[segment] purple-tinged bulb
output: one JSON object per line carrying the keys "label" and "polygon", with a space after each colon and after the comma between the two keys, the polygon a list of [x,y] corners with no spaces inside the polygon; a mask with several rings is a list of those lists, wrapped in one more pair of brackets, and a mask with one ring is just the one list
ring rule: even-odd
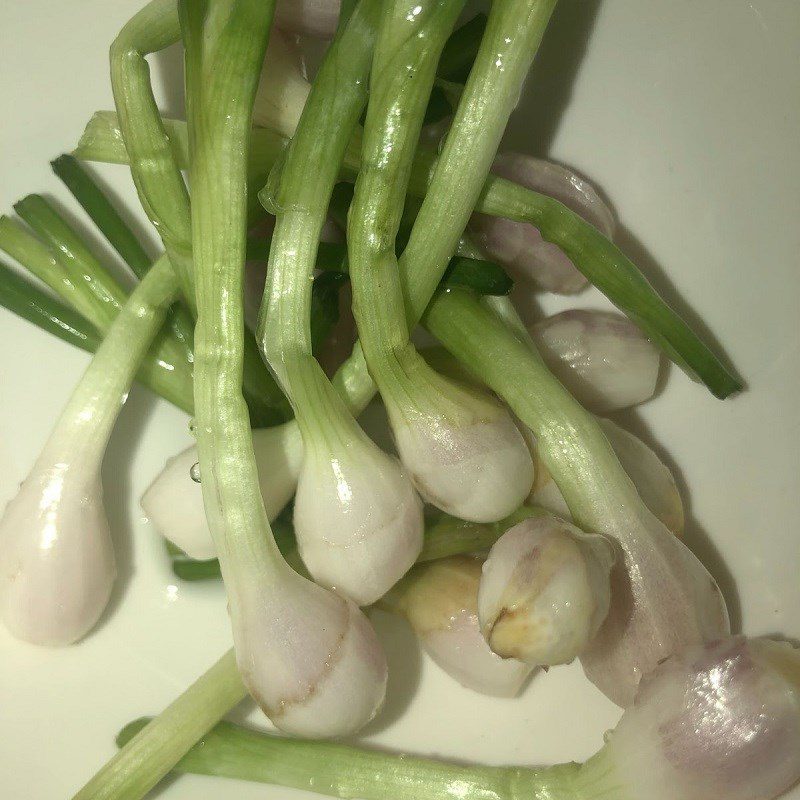
{"label": "purple-tinged bulb", "polygon": [[665,660],[642,680],[633,706],[626,710],[601,755],[611,760],[617,779],[628,789],[624,796],[654,800],[770,800],[781,795],[800,780],[800,651],[787,643],[739,636],[689,648]]}
{"label": "purple-tinged bulb", "polygon": [[[566,294],[575,293],[586,286],[587,280],[576,268],[566,254],[555,245],[544,240],[537,228],[530,224],[491,216],[475,214],[469,226],[476,242],[488,256],[507,267],[514,277],[539,289]],[[609,238],[613,236],[615,225],[613,214],[592,186],[575,172],[563,166],[522,154],[510,152],[498,155],[492,168],[494,174],[556,199],[588,221]]]}
{"label": "purple-tinged bulb", "polygon": [[660,353],[635,324],[622,315],[611,312],[583,310],[568,310],[544,319],[532,326],[530,331],[539,351],[552,372],[580,403],[596,413],[606,413],[640,404],[650,399],[655,392],[660,366]]}

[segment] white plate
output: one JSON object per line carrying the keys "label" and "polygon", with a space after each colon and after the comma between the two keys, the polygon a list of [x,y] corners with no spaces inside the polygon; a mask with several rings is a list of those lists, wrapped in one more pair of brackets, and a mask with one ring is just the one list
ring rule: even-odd
{"label": "white plate", "polygon": [[[598,184],[611,200],[623,225],[623,245],[666,296],[690,306],[726,349],[748,382],[747,394],[721,404],[673,368],[663,394],[626,418],[674,464],[691,506],[687,540],[722,582],[737,625],[752,634],[777,632],[800,638],[800,494],[798,488],[800,361],[800,277],[798,225],[800,214],[800,4],[786,0],[705,0],[699,3],[652,0],[562,0],[520,110],[512,123],[508,141],[575,166]],[[0,786],[9,800],[68,798],[114,750],[113,736],[124,723],[142,714],[157,712],[228,647],[229,635],[221,586],[184,585],[172,579],[159,539],[143,522],[135,500],[165,459],[189,441],[185,416],[138,389],[132,393],[105,460],[104,479],[123,575],[105,621],[83,644],[59,651],[20,645],[0,630]],[[540,763],[583,758],[595,750],[619,713],[572,666],[538,677],[517,701],[488,700],[455,685],[423,656],[403,626],[381,618],[392,667],[389,708],[367,734],[372,743],[408,751],[495,763]],[[140,0],[66,2],[0,3],[1,210],[30,191],[47,192],[69,203],[47,161],[74,144],[92,110],[111,107],[107,65],[108,44]],[[7,501],[25,474],[88,357],[1,311],[0,503]],[[164,788],[159,798],[302,798],[310,794],[185,776]],[[124,167],[101,170],[131,208],[138,208]],[[173,79],[181,57],[174,52],[155,59],[157,84],[165,70]],[[576,302],[598,306],[602,299],[588,291]],[[170,111],[180,103],[174,89],[163,100]],[[547,309],[567,305],[548,298]]]}

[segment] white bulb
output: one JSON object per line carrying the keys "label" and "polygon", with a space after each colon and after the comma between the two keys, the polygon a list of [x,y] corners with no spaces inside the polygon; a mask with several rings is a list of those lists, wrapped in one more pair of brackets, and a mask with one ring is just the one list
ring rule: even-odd
{"label": "white bulb", "polygon": [[692,647],[667,659],[642,680],[633,706],[627,709],[605,747],[603,757],[609,761],[630,798],[660,800],[769,800],[782,794],[800,780],[800,652],[788,644],[767,640],[736,637],[706,645]]}
{"label": "white bulb", "polygon": [[384,595],[407,571],[415,561],[422,547],[423,535],[422,504],[409,478],[397,461],[383,452],[356,427],[352,434],[338,443],[335,453],[324,442],[308,442],[299,478],[294,508],[294,526],[300,554],[305,565],[316,581],[361,605],[371,604]]}
{"label": "white bulb", "polygon": [[655,391],[660,365],[660,353],[635,324],[622,315],[608,312],[577,310],[568,310],[545,319],[531,327],[531,334],[539,351],[550,369],[580,403],[589,409],[602,414],[642,403],[651,398]]}
{"label": "white bulb", "polygon": [[[147,517],[159,533],[193,559],[204,560],[215,558],[217,553],[207,522],[203,502],[201,484],[192,478],[192,470],[198,462],[197,448],[192,446],[170,459],[142,496],[140,504]],[[279,426],[252,430],[252,438],[261,492],[268,518],[272,521],[287,504],[294,493],[303,457],[303,442],[297,423],[292,421]]]}
{"label": "white bulb", "polygon": [[283,731],[297,736],[320,738],[349,735],[356,732],[373,718],[383,704],[388,672],[385,657],[374,630],[364,615],[353,603],[322,588],[298,575],[284,565],[280,575],[265,576],[256,570],[251,574],[238,567],[235,581],[226,579],[237,660],[244,684],[273,723]]}
{"label": "white bulb", "polygon": [[532,666],[512,658],[505,659],[492,652],[481,633],[477,613],[477,599],[481,570],[481,561],[467,556],[455,556],[417,566],[387,600],[390,607],[395,607],[409,621],[425,650],[440,667],[463,686],[485,695],[504,697],[514,697],[532,671]]}
{"label": "white bulb", "polygon": [[384,396],[399,457],[425,500],[454,516],[474,522],[494,522],[507,516],[521,505],[530,492],[533,481],[533,463],[526,443],[507,409],[484,393],[441,376],[422,363],[426,376],[425,388],[430,396],[406,402],[401,406],[395,398]]}
{"label": "white bulb", "polygon": [[555,517],[545,515],[524,520],[506,531],[493,546],[484,565],[478,596],[478,611],[482,632],[493,651],[506,658],[516,658],[533,665],[551,666],[570,662],[582,652],[606,616],[610,601],[610,573],[614,560],[614,548],[605,537],[586,533]]}
{"label": "white bulb", "polygon": [[82,638],[95,624],[106,607],[116,574],[113,548],[102,499],[102,488],[96,466],[82,463],[47,463],[44,453],[11,501],[0,521],[0,610],[4,623],[15,637],[35,644],[57,646],[70,644]]}
{"label": "white bulb", "polygon": [[[476,242],[488,256],[507,267],[514,277],[537,288],[560,293],[573,293],[582,289],[588,281],[557,246],[544,240],[538,230],[531,224],[476,213],[471,219],[470,228]],[[503,153],[496,158],[492,168],[494,174],[556,199],[588,221],[609,238],[614,234],[615,222],[612,213],[591,185],[573,171],[562,166],[519,153]]]}

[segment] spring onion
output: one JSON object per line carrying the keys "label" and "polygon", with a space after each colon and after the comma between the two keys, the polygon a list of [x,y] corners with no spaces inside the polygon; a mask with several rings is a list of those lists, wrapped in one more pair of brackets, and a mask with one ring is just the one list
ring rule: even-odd
{"label": "spring onion", "polygon": [[107,605],[116,571],[108,523],[103,506],[100,468],[107,442],[138,367],[178,290],[168,261],[161,259],[124,305],[62,413],[33,468],[6,509],[0,523],[0,615],[13,636],[38,644],[65,645],[81,639],[94,625]]}
{"label": "spring onion", "polygon": [[[150,82],[146,55],[165,48],[181,38],[176,0],[152,0],[126,23],[110,47],[111,80],[122,144],[129,157],[132,176],[145,212],[162,239],[166,253],[179,279],[186,302],[191,310],[195,311],[196,301],[193,281],[191,223],[189,195],[156,105]],[[250,338],[246,336],[244,378],[246,393],[254,421],[272,423],[283,414],[283,397],[266,371]]]}
{"label": "spring onion", "polygon": [[610,603],[610,572],[616,557],[610,541],[598,534],[588,534],[553,516],[542,515],[521,522],[504,533],[493,546],[483,567],[477,602],[481,630],[492,651],[505,658],[516,658],[531,665],[552,666],[571,662],[584,650],[606,617]]}
{"label": "spring onion", "polygon": [[[174,771],[236,778],[308,790],[334,797],[382,800],[597,800],[601,798],[671,800],[773,800],[800,781],[800,652],[786,642],[736,637],[703,646],[696,646],[661,663],[644,681],[633,706],[627,710],[600,750],[584,764],[571,763],[542,768],[456,765],[436,760],[330,743],[302,742],[248,730],[229,723],[220,723],[179,761]],[[146,725],[147,719],[129,724],[117,737],[121,746]]]}
{"label": "spring onion", "polygon": [[533,478],[531,458],[522,437],[507,411],[489,396],[445,378],[429,367],[410,341],[395,249],[409,172],[438,58],[463,2],[398,2],[386,6],[373,60],[369,105],[364,134],[361,166],[350,211],[348,239],[354,310],[364,355],[387,408],[397,450],[422,496],[442,509],[461,518],[482,522],[500,519],[519,506],[529,492]]}
{"label": "spring onion", "polygon": [[[566,253],[578,269],[647,335],[669,358],[703,383],[717,397],[724,398],[742,390],[743,384],[700,337],[670,308],[618,247],[609,241],[595,228],[558,201],[494,175],[489,175],[475,205],[476,212],[532,224],[539,230],[545,241],[554,243]],[[79,158],[115,163],[128,163],[126,154],[119,140],[119,128],[116,116],[107,112],[98,112],[90,121],[75,153]],[[424,198],[437,160],[437,152],[420,147],[408,189],[411,194]],[[253,137],[253,171],[276,159],[280,138],[266,130],[258,130]],[[170,144],[179,163],[185,164],[185,122],[170,120],[165,123],[169,132]],[[347,161],[342,177],[351,181],[357,169],[357,159]],[[349,368],[352,374],[342,378],[342,385],[351,383],[355,375],[363,370],[363,366],[355,361]]]}
{"label": "spring onion", "polygon": [[421,504],[406,474],[366,436],[331,385],[311,351],[309,320],[310,283],[320,232],[327,215],[328,202],[342,160],[366,98],[366,85],[379,6],[377,0],[361,0],[334,40],[317,75],[296,132],[262,197],[276,217],[258,336],[266,358],[293,405],[303,438],[305,452],[295,500],[294,522],[300,553],[307,568],[317,581],[338,591],[363,605],[378,599],[409,569],[420,550],[423,529]]}
{"label": "spring onion", "polygon": [[0,261],[0,305],[64,341],[92,353],[99,347],[101,340],[99,334],[85,319],[66,304],[46,293],[29,281],[24,279]]}
{"label": "spring onion", "polygon": [[477,610],[477,600],[481,569],[481,560],[467,556],[451,556],[414,567],[409,573],[380,603],[380,607],[399,613],[407,619],[425,650],[438,665],[462,685],[482,694],[503,697],[514,697],[532,671],[532,666],[512,658],[501,658],[490,649],[481,633]]}
{"label": "spring onion", "polygon": [[244,340],[242,285],[246,246],[247,153],[253,103],[275,3],[247,0],[231,6],[222,0],[203,3],[187,0],[179,6],[185,49],[192,193],[192,245],[197,292],[196,365],[195,380],[196,434],[204,502],[226,587],[237,661],[245,686],[274,723],[283,730],[308,736],[332,736],[355,732],[375,715],[383,700],[386,683],[386,662],[373,629],[356,606],[301,577],[285,562],[274,541],[260,493],[247,410],[241,392]]}

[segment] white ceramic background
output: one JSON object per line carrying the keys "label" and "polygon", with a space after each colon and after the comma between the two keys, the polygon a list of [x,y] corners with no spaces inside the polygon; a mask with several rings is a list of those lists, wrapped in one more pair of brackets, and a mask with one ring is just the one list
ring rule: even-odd
{"label": "white ceramic background", "polygon": [[[791,0],[561,0],[531,82],[508,135],[515,147],[551,156],[580,169],[603,189],[620,215],[624,247],[671,300],[680,294],[719,339],[749,383],[746,395],[721,404],[672,368],[663,395],[624,419],[675,465],[691,509],[687,540],[723,583],[737,625],[752,634],[779,632],[800,639],[799,460],[800,310],[800,4]],[[135,500],[165,459],[189,441],[185,416],[137,388],[114,435],[104,469],[109,512],[115,527],[122,577],[103,624],[83,644],[64,650],[44,650],[18,643],[0,630],[0,795],[11,800],[67,799],[114,750],[113,735],[128,720],[160,709],[228,647],[229,635],[221,585],[182,585],[171,576],[161,543],[142,520]],[[373,743],[397,749],[495,763],[542,763],[587,757],[619,715],[584,679],[577,665],[539,676],[517,701],[491,700],[463,690],[422,657],[402,624],[381,616],[377,621],[391,660],[390,698],[384,715],[364,735]],[[106,52],[115,32],[139,4],[138,0],[4,3],[0,7],[0,211],[31,191],[71,201],[49,170],[48,160],[73,146],[92,110],[111,107]],[[0,311],[0,504],[13,495],[87,360],[87,356]],[[159,792],[165,800],[229,798],[311,798],[311,794],[184,776]],[[131,208],[138,208],[125,168],[105,168],[100,171]],[[156,81],[180,68],[180,55],[173,51],[155,60]],[[600,296],[588,291],[576,301],[585,307],[602,305]],[[161,98],[169,111],[180,109],[174,89]],[[567,305],[548,297],[547,310]]]}

